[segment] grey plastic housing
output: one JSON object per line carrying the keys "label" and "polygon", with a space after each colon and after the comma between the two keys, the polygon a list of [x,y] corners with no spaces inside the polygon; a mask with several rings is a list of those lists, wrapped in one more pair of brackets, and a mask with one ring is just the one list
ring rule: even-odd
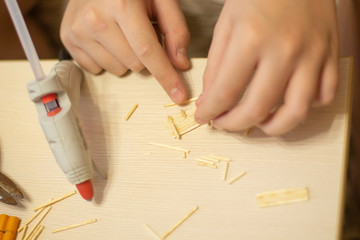
{"label": "grey plastic housing", "polygon": [[[77,67],[72,61],[61,61],[54,65],[52,69],[45,79],[40,81],[33,81],[28,83],[27,87],[30,98],[35,104],[38,114],[40,123],[46,138],[56,159],[56,160],[68,179],[73,184],[78,184],[91,179],[93,172],[93,164],[84,138],[79,125],[79,121],[77,117],[81,85],[83,80],[83,75],[82,70]],[[58,102],[62,110],[54,116],[48,116],[44,105],[41,98],[52,93],[57,93]]]}

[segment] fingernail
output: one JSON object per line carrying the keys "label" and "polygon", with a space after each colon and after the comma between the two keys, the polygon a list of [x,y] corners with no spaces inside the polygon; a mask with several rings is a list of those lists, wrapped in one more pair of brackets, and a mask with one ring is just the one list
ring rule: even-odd
{"label": "fingernail", "polygon": [[189,60],[187,54],[187,50],[184,48],[179,48],[177,51],[177,56],[182,63],[183,61],[183,65],[184,64],[186,68],[188,68],[190,63],[189,64]]}
{"label": "fingernail", "polygon": [[174,89],[171,89],[170,95],[172,100],[176,103],[178,104],[182,102],[184,99],[183,100],[184,96],[184,93],[177,88],[172,88]]}

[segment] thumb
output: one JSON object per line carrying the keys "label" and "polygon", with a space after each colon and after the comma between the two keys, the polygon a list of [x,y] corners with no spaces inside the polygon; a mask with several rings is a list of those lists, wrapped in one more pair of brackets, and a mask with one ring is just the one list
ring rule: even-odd
{"label": "thumb", "polygon": [[177,0],[168,0],[164,1],[160,0],[158,1],[154,1],[154,10],[159,26],[161,32],[164,36],[164,42],[167,54],[170,60],[175,67],[179,69],[184,70],[188,68],[190,64],[187,55],[187,50],[190,40],[190,34],[187,26],[186,21],[181,9]]}

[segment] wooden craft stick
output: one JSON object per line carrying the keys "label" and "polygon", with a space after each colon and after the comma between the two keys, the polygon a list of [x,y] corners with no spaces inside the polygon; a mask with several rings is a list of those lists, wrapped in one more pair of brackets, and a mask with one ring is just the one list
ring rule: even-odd
{"label": "wooden craft stick", "polygon": [[188,153],[190,152],[190,150],[181,148],[168,145],[164,144],[157,143],[153,142],[148,142],[148,144],[155,146],[156,146],[160,147],[174,150]]}
{"label": "wooden craft stick", "polygon": [[[189,99],[183,102],[183,104],[185,104],[196,101],[198,97],[194,97],[194,98]],[[175,103],[170,103],[168,104],[164,104],[164,108],[174,106],[178,105]]]}
{"label": "wooden craft stick", "polygon": [[229,184],[231,184],[238,180],[239,179],[244,175],[247,173],[244,171],[242,171],[239,175],[235,177],[231,180],[230,179]]}
{"label": "wooden craft stick", "polygon": [[31,238],[33,235],[36,229],[40,224],[52,208],[51,206],[48,206],[47,210],[45,212],[41,218],[39,220],[35,226],[33,228],[31,232],[30,230],[29,237],[28,235],[27,240],[31,239]]}
{"label": "wooden craft stick", "polygon": [[138,106],[138,104],[135,104],[128,114],[126,115],[125,120],[128,121],[128,120],[137,108]]}
{"label": "wooden craft stick", "polygon": [[77,191],[73,191],[73,192],[67,194],[63,196],[53,200],[45,204],[44,204],[41,206],[34,208],[33,211],[36,211],[42,208],[44,208],[58,202],[71,196],[77,193],[75,192]]}
{"label": "wooden craft stick", "polygon": [[23,228],[23,232],[20,239],[23,240],[25,240],[26,235],[28,227],[28,225],[24,225]]}
{"label": "wooden craft stick", "polygon": [[151,231],[149,232],[152,232],[154,236],[161,240],[163,239],[156,231],[147,224],[144,225]]}
{"label": "wooden craft stick", "polygon": [[274,191],[265,192],[257,194],[257,198],[258,206],[261,207],[267,207],[281,205],[285,204],[292,203],[307,201],[308,199],[308,191],[307,187],[300,187],[298,188],[286,189]]}
{"label": "wooden craft stick", "polygon": [[226,180],[229,166],[229,161],[225,162],[225,168],[224,173],[223,180]]}
{"label": "wooden craft stick", "polygon": [[167,232],[163,235],[162,239],[166,239],[166,237],[167,237],[174,231],[185,221],[195,212],[200,208],[197,206],[195,207],[184,217],[176,224]]}
{"label": "wooden craft stick", "polygon": [[51,232],[55,233],[67,230],[78,227],[93,223],[97,222],[97,219],[92,219],[81,223],[68,226],[54,230]]}

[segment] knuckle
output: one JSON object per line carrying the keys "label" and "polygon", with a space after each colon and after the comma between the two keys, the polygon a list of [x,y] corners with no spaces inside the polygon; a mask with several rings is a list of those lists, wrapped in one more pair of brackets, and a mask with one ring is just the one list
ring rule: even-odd
{"label": "knuckle", "polygon": [[319,54],[325,54],[326,52],[330,47],[330,46],[327,40],[318,35],[314,36],[313,36],[310,44],[309,45],[309,51],[314,54],[318,55]]}
{"label": "knuckle", "polygon": [[334,102],[335,98],[335,90],[333,91],[331,91],[324,96],[321,101],[321,104],[325,106],[331,105]]}
{"label": "knuckle", "polygon": [[249,112],[248,110],[248,117],[251,122],[255,124],[262,121],[263,120],[269,115],[269,113],[268,109],[265,108],[259,104],[257,104],[254,108],[253,106]]}
{"label": "knuckle", "polygon": [[[98,33],[104,32],[108,27],[108,25],[106,21],[101,15],[100,13],[97,9],[93,7],[90,7],[84,10],[84,23],[91,28],[92,31]],[[77,29],[82,26],[75,25],[76,30]]]}
{"label": "knuckle", "polygon": [[109,72],[117,76],[121,76],[125,74],[128,70],[128,69],[122,66],[116,65],[117,66],[112,66],[112,67],[108,69],[108,73]]}
{"label": "knuckle", "polygon": [[217,94],[216,101],[225,105],[229,105],[230,106],[237,100],[239,96],[237,92],[233,91],[225,90],[227,91],[221,91],[218,93]]}
{"label": "knuckle", "polygon": [[65,46],[70,43],[71,35],[71,31],[70,33],[69,29],[65,28],[61,28],[60,31],[60,38],[62,42],[63,42]]}
{"label": "knuckle", "polygon": [[262,23],[259,22],[255,20],[243,26],[242,25],[243,34],[244,32],[243,42],[245,43],[246,47],[254,48],[258,48],[262,43],[262,42],[266,41],[265,36],[263,29]]}
{"label": "knuckle", "polygon": [[278,129],[276,129],[270,128],[271,129],[266,128],[262,128],[262,130],[266,135],[270,136],[274,136],[274,137],[279,136],[283,133]]}
{"label": "knuckle", "polygon": [[82,66],[85,70],[94,75],[96,75],[100,74],[103,70],[101,67],[95,66],[80,65],[82,64],[79,65]]}
{"label": "knuckle", "polygon": [[143,70],[145,68],[143,64],[141,62],[137,61],[135,62],[133,62],[129,64],[129,68],[133,71],[135,72],[139,72]]}
{"label": "knuckle", "polygon": [[294,104],[288,107],[288,115],[289,117],[292,122],[299,122],[303,120],[307,115],[309,110],[309,106],[307,104],[301,103],[296,103],[298,104]]}
{"label": "knuckle", "polygon": [[174,29],[173,34],[175,37],[177,39],[189,41],[190,39],[190,34],[188,28],[185,26],[179,26]]}
{"label": "knuckle", "polygon": [[138,53],[140,58],[144,58],[148,57],[152,55],[154,51],[154,46],[149,42],[145,41],[143,42],[138,44],[138,46],[136,46],[136,49],[138,49]]}
{"label": "knuckle", "polygon": [[290,61],[293,60],[301,53],[302,49],[302,38],[298,33],[290,32],[281,37],[280,45],[281,43],[281,52],[286,61]]}

